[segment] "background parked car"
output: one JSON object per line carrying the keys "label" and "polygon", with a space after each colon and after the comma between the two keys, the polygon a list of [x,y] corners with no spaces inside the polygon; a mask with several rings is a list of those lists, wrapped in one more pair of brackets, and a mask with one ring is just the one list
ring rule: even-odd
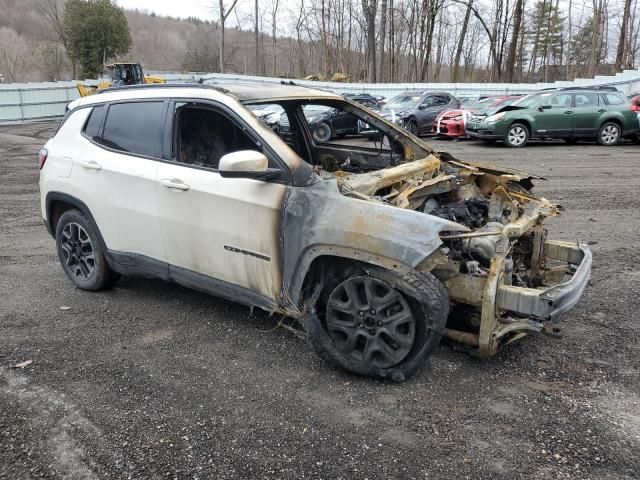
{"label": "background parked car", "polygon": [[264,123],[270,128],[278,134],[280,127],[280,118],[283,111],[282,107],[276,104],[269,104],[265,105],[253,105],[248,108]]}
{"label": "background parked car", "polygon": [[[356,116],[341,110],[327,106],[319,105],[306,105],[303,109],[304,114],[315,141],[321,143],[327,142],[334,138],[340,138],[346,135],[360,134],[359,120]],[[361,95],[350,95],[346,97],[373,110],[379,110],[379,106],[376,100],[367,94]],[[282,118],[287,116],[283,114],[280,117],[280,133],[286,135],[289,131],[288,120]]]}
{"label": "background parked car", "polygon": [[466,106],[463,104],[460,109],[446,110],[440,113],[433,124],[432,133],[453,138],[458,138],[465,135],[466,125],[475,115],[478,118],[486,116],[486,112],[499,107],[509,105],[522,97],[521,96],[492,96],[472,103]]}
{"label": "background parked car", "polygon": [[416,135],[430,131],[434,120],[442,111],[460,107],[460,103],[458,99],[452,95],[447,93],[434,91],[409,91],[392,98],[381,110],[382,116],[401,126],[413,134]]}
{"label": "background parked car", "polygon": [[627,137],[635,141],[640,130],[638,117],[626,99],[614,88],[601,87],[597,88],[572,88],[548,89],[526,96],[479,121],[471,121],[467,126],[467,135],[488,141],[501,140],[509,147],[524,147],[530,139],[542,139],[557,138],[564,139],[569,143],[573,143],[580,139],[596,139],[599,144],[609,146],[617,144],[621,138]]}

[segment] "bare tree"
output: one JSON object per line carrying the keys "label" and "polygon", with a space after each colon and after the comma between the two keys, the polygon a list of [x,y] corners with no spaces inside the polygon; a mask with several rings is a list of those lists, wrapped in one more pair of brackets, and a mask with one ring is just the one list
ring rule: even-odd
{"label": "bare tree", "polygon": [[277,25],[276,20],[279,4],[279,0],[273,0],[271,13],[272,21],[272,43],[273,65],[273,76],[276,77],[277,75],[277,53],[276,49],[277,37]]}
{"label": "bare tree", "polygon": [[381,9],[380,32],[380,52],[379,71],[378,78],[380,81],[384,81],[385,73],[385,47],[386,35],[387,13],[387,0],[381,0]]}
{"label": "bare tree", "polygon": [[376,83],[376,46],[375,23],[377,8],[377,0],[362,0],[362,8],[366,23],[367,35],[367,49],[366,53],[367,59],[367,81],[371,83]]}
{"label": "bare tree", "polygon": [[76,74],[76,60],[69,55],[68,42],[63,22],[64,16],[64,10],[61,8],[59,0],[38,0],[35,4],[36,11],[46,19],[58,42],[62,45],[69,56],[72,68],[72,78],[75,78]]}
{"label": "bare tree", "polygon": [[227,19],[237,5],[238,0],[233,0],[231,4],[227,9],[224,4],[224,0],[218,0],[218,15],[220,27],[219,48],[219,61],[220,73],[225,73],[225,24]]}

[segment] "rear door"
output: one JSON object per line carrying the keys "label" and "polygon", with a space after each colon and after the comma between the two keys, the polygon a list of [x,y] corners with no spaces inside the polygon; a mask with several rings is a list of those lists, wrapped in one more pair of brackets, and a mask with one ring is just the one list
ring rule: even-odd
{"label": "rear door", "polygon": [[574,112],[573,107],[573,97],[572,93],[567,92],[565,93],[559,93],[551,97],[534,113],[535,121],[535,131],[538,136],[559,137],[571,136],[573,131]]}
{"label": "rear door", "polygon": [[599,127],[599,119],[603,113],[607,112],[607,106],[599,94],[595,92],[578,92],[574,94],[575,104],[573,117],[574,119],[574,136],[579,137],[592,137],[596,135]]}
{"label": "rear door", "polygon": [[73,159],[72,184],[78,190],[77,196],[86,203],[96,222],[108,249],[116,253],[126,254],[126,262],[131,265],[149,264],[156,260],[165,261],[165,256],[161,236],[155,192],[155,179],[162,147],[162,135],[166,102],[155,100],[124,102],[94,107],[81,133],[83,138]]}

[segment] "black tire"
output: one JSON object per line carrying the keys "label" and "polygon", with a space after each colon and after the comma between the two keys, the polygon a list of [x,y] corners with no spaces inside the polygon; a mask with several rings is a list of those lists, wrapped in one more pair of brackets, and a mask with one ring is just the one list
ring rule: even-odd
{"label": "black tire", "polygon": [[92,222],[81,211],[73,209],[63,213],[56,226],[56,244],[58,256],[64,271],[73,284],[83,290],[97,291],[111,286],[120,276],[110,268],[105,257],[101,240]]}
{"label": "black tire", "polygon": [[525,146],[529,138],[529,131],[526,125],[519,123],[514,123],[508,127],[507,131],[505,134],[503,141],[506,146],[513,148],[520,148]]}
{"label": "black tire", "polygon": [[[402,276],[380,268],[363,273],[355,272],[334,285],[325,287],[325,292],[306,315],[306,325],[312,345],[320,357],[333,366],[366,376],[397,381],[404,381],[423,365],[426,359],[439,343],[446,323],[449,311],[448,295],[442,284],[431,273],[414,271]],[[329,330],[328,323],[331,307],[330,300],[348,280],[355,281],[366,277],[376,284],[371,289],[393,292],[395,303],[384,307],[371,320],[377,327],[363,325],[368,319],[345,313],[351,318],[351,330],[357,341],[342,331],[347,340],[342,340],[335,334],[340,330]],[[388,330],[390,324],[384,323],[385,319],[396,318],[393,331]],[[375,346],[374,355],[366,352],[370,341]],[[411,320],[406,320],[401,324],[397,322],[398,313],[403,320],[405,315],[410,315]],[[375,305],[368,296],[366,310]],[[398,356],[390,360],[385,351]],[[404,305],[409,305],[410,313],[404,311]],[[355,308],[365,308],[359,301]],[[355,346],[351,349],[347,348],[349,343]],[[365,362],[365,356],[371,357]],[[358,350],[362,345],[362,353]]]}
{"label": "black tire", "polygon": [[331,127],[327,122],[320,122],[314,129],[312,134],[315,141],[319,143],[322,143],[330,141],[333,135]]}
{"label": "black tire", "polygon": [[640,134],[634,134],[629,138],[633,144],[638,145],[640,145]]}
{"label": "black tire", "polygon": [[597,142],[601,145],[606,146],[613,146],[619,143],[619,142],[622,137],[622,129],[617,123],[613,122],[605,122],[601,127],[598,132],[597,138]]}
{"label": "black tire", "polygon": [[419,136],[419,132],[417,124],[415,120],[409,120],[405,125],[405,129],[410,133],[416,136]]}

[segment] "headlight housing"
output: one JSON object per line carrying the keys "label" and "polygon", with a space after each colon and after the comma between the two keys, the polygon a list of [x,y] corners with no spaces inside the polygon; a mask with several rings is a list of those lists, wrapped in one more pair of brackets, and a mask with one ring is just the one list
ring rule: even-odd
{"label": "headlight housing", "polygon": [[499,113],[492,115],[486,118],[485,118],[484,122],[487,123],[494,123],[501,119],[507,113],[505,112],[499,112]]}

